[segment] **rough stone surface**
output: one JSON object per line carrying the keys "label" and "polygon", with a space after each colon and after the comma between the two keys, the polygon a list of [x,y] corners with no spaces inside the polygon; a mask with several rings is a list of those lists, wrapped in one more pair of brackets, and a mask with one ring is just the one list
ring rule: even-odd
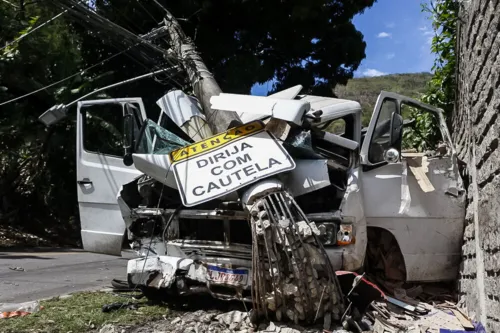
{"label": "rough stone surface", "polygon": [[468,191],[469,204],[467,209],[459,287],[469,311],[476,314],[477,319],[486,318],[485,326],[488,332],[500,332],[500,267],[500,173],[500,151],[499,147],[500,125],[500,47],[500,1],[477,0],[463,3],[460,13],[458,44],[458,92],[456,108],[453,117],[453,137],[459,156],[467,165],[467,177],[470,184]]}
{"label": "rough stone surface", "polygon": [[119,333],[121,330],[114,326],[115,325],[109,324],[105,324],[99,331],[99,333]]}
{"label": "rough stone surface", "polygon": [[[247,312],[233,311],[225,313],[221,313],[215,310],[206,311],[202,310],[192,312],[179,313],[172,317],[163,320],[150,322],[142,325],[134,326],[114,325],[108,324],[102,327],[99,333],[161,333],[166,332],[183,333],[187,332],[200,333],[206,332],[251,333],[265,332],[272,333],[298,333],[302,332],[309,333],[318,333],[323,332],[323,327],[310,327],[306,328],[299,326],[274,322],[262,323],[256,327],[251,324]],[[336,333],[346,332],[340,329],[332,331]]]}

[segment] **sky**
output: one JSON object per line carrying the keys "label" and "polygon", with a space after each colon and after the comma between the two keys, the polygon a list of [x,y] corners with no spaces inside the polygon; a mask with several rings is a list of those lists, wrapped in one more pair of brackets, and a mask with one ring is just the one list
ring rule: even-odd
{"label": "sky", "polygon": [[[430,51],[430,42],[433,36],[433,32],[429,14],[421,12],[421,3],[426,0],[377,0],[372,7],[367,9],[363,13],[353,17],[353,22],[357,29],[364,35],[364,39],[367,45],[365,50],[366,56],[353,77],[368,77],[399,73],[430,72],[434,58]],[[254,86],[251,93],[255,95],[267,95],[267,91],[271,90],[272,82]]]}

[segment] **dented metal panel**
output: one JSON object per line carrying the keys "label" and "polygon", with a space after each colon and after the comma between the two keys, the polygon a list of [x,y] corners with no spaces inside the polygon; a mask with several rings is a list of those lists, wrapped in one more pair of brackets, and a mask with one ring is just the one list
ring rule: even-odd
{"label": "dented metal panel", "polygon": [[[395,236],[404,257],[408,281],[430,281],[455,279],[460,261],[462,235],[464,226],[465,204],[465,194],[463,190],[458,196],[450,195],[450,189],[454,189],[460,186],[461,181],[452,164],[452,158],[427,158],[426,175],[434,190],[428,192],[428,186],[423,188],[416,176],[410,171],[403,177],[402,164],[390,164],[377,169],[376,174],[365,173],[364,179],[365,199],[368,227],[379,227],[388,230]],[[417,166],[422,159],[413,160],[414,157],[407,157]],[[400,185],[407,181],[406,187]],[[381,197],[378,193],[385,193]]]}

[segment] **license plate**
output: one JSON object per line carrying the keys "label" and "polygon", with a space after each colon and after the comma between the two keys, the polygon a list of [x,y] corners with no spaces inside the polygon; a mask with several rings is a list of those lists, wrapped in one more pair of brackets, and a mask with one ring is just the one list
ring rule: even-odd
{"label": "license plate", "polygon": [[246,286],[248,279],[248,270],[242,269],[231,269],[223,268],[215,266],[207,266],[207,280],[217,284],[235,285],[240,286]]}

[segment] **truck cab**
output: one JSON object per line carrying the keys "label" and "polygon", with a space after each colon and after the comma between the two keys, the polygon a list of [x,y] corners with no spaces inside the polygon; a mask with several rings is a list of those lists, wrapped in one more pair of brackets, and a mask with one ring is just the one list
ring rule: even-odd
{"label": "truck cab", "polygon": [[[432,281],[453,279],[458,271],[461,239],[464,225],[464,193],[458,172],[456,156],[441,110],[398,94],[383,92],[379,96],[368,129],[363,131],[361,125],[361,108],[358,102],[318,96],[300,95],[297,89],[280,97],[306,102],[310,105],[308,127],[293,126],[299,139],[310,140],[312,149],[305,149],[297,140],[280,143],[302,153],[294,157],[297,168],[281,176],[310,220],[324,226],[324,246],[334,269],[359,270],[365,263],[370,232],[386,231],[401,250],[406,281]],[[165,235],[148,227],[148,215],[161,214],[153,209],[159,202],[133,207],[126,203],[137,199],[123,195],[125,189],[134,186],[133,196],[142,191],[165,191],[174,196],[177,189],[172,175],[169,179],[170,167],[167,154],[158,153],[158,146],[180,147],[194,142],[184,119],[175,126],[167,126],[170,122],[165,108],[184,108],[180,104],[164,106],[158,122],[148,120],[141,98],[126,98],[78,102],[77,110],[77,181],[83,245],[87,251],[119,255],[125,237],[136,242],[136,249],[161,254],[169,246],[186,254],[201,249],[184,240],[183,245],[160,241]],[[206,232],[207,223],[201,224],[192,220],[208,219],[220,222],[221,240],[236,246],[217,249],[213,244],[200,250],[205,255],[227,259],[229,253],[240,252],[238,261],[249,263],[249,229],[231,226],[245,217],[231,209],[222,211],[208,205],[188,209],[179,203],[179,213],[173,233],[190,235]],[[405,108],[428,114],[437,122],[445,152],[425,152],[405,151]],[[239,115],[243,122],[262,120],[267,124],[269,116]],[[132,144],[139,148],[146,141],[145,147],[134,150],[133,165],[127,152]],[[197,114],[196,129],[204,128],[203,117]],[[197,103],[190,97],[181,94],[178,100],[189,99],[190,108]],[[151,180],[161,180],[165,187],[155,188]],[[181,219],[190,220],[183,225],[178,223]]]}

